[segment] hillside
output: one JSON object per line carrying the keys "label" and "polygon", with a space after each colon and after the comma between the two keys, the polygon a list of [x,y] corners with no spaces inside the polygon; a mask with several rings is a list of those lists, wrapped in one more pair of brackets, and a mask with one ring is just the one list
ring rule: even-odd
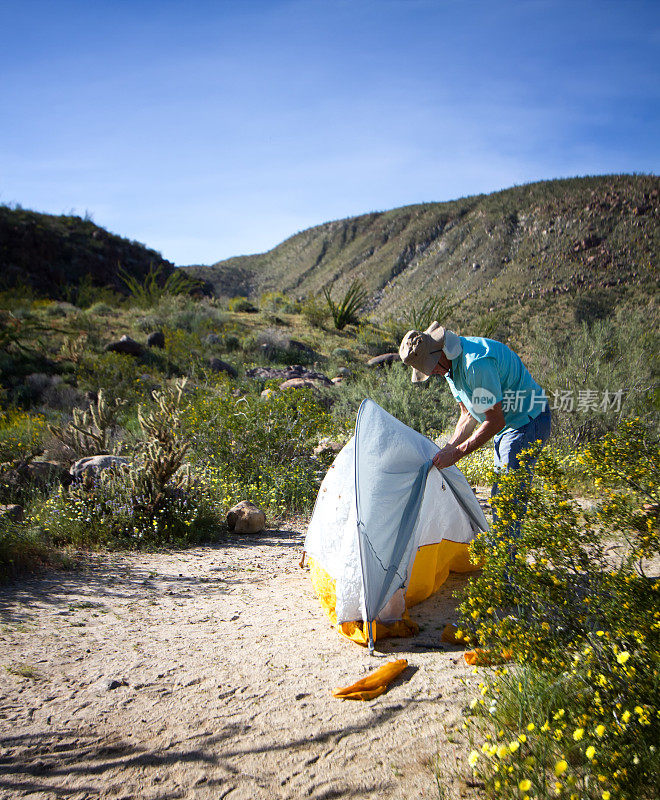
{"label": "hillside", "polygon": [[372,295],[372,311],[378,319],[397,314],[431,294],[444,293],[455,306],[455,323],[473,322],[488,314],[490,329],[503,317],[513,326],[541,310],[578,320],[602,317],[622,302],[644,300],[657,289],[657,267],[660,248],[660,178],[622,175],[547,181],[448,202],[416,205],[331,222],[300,232],[265,254],[232,258],[209,267],[187,267],[192,274],[210,281],[217,295],[258,294],[276,289],[298,296],[318,294],[323,287],[333,287],[337,297],[355,278],[363,281]]}
{"label": "hillside", "polygon": [[76,293],[82,281],[94,287],[109,287],[119,292],[126,291],[119,274],[120,267],[140,280],[148,273],[151,266],[160,267],[164,277],[174,269],[174,265],[163,259],[159,253],[142,245],[111,233],[90,221],[76,216],[57,216],[0,205],[0,290],[27,286],[35,296],[61,300],[76,300]]}

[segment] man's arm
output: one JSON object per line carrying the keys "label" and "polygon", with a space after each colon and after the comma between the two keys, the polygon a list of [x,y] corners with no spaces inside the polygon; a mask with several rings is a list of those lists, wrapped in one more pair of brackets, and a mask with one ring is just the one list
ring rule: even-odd
{"label": "man's arm", "polygon": [[448,444],[437,453],[433,460],[434,465],[439,469],[444,468],[456,463],[460,459],[477,449],[492,438],[505,427],[505,421],[501,401],[485,412],[485,421],[466,438],[460,438],[455,441],[463,414],[462,412],[454,435]]}
{"label": "man's arm", "polygon": [[456,424],[454,433],[447,443],[455,446],[465,441],[473,432],[477,422],[470,414],[463,403],[459,402],[461,412],[459,419]]}

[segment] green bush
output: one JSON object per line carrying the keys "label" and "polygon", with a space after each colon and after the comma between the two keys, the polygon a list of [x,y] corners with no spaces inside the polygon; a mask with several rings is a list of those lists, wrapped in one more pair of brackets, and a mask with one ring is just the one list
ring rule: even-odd
{"label": "green bush", "polygon": [[461,604],[461,634],[482,648],[481,662],[513,658],[514,665],[495,668],[482,679],[480,695],[471,702],[472,736],[479,746],[469,757],[474,770],[486,783],[487,795],[504,800],[514,796],[575,798],[654,798],[660,769],[660,679],[660,583],[644,577],[643,560],[660,555],[660,453],[657,440],[635,419],[586,448],[580,458],[603,494],[599,505],[587,513],[573,499],[565,471],[547,448],[537,463],[521,535],[513,542],[510,533],[521,514],[520,493],[526,491],[526,473],[522,469],[499,477],[499,495],[493,500],[499,517],[491,535],[480,535],[473,546],[475,559],[483,559],[483,571],[469,582]]}
{"label": "green bush", "polygon": [[330,317],[330,313],[327,305],[320,302],[316,297],[312,295],[305,299],[300,306],[300,312],[309,325],[316,328],[324,328]]}
{"label": "green bush", "polygon": [[[606,432],[614,430],[619,422],[626,417],[638,416],[650,425],[656,424],[659,407],[657,390],[659,373],[657,353],[660,348],[660,339],[657,310],[647,309],[619,309],[614,317],[583,325],[569,336],[563,336],[552,330],[547,321],[538,320],[530,324],[522,343],[525,350],[525,360],[536,379],[544,387],[555,410],[553,414],[554,438],[571,447],[594,440]],[[620,391],[620,402],[616,402],[616,393]],[[609,402],[602,405],[608,392]],[[562,394],[568,399],[563,403]]]}
{"label": "green bush", "polygon": [[47,425],[45,417],[40,414],[30,414],[26,412],[13,409],[0,412],[0,461],[9,461],[27,458],[40,450],[47,434]]}
{"label": "green bush", "polygon": [[369,397],[391,414],[430,438],[436,437],[444,430],[452,426],[458,416],[457,406],[445,381],[433,378],[423,384],[412,384],[410,368],[400,363],[395,363],[389,367],[359,372],[348,382],[342,385],[341,390],[332,408],[332,415],[338,420],[347,420],[354,421],[357,410],[363,399]]}
{"label": "green bush", "polygon": [[0,580],[11,578],[25,571],[34,570],[42,566],[58,564],[62,562],[62,558],[56,554],[47,538],[38,529],[0,517]]}
{"label": "green bush", "polygon": [[260,299],[259,306],[262,312],[273,314],[284,313],[290,314],[297,313],[299,306],[297,302],[291,299],[281,292],[275,291],[262,294]]}
{"label": "green bush", "polygon": [[256,313],[258,310],[254,304],[246,297],[238,296],[229,300],[228,305],[229,311],[236,313],[243,312],[252,313]]}
{"label": "green bush", "polygon": [[308,388],[273,393],[268,400],[250,392],[236,398],[232,386],[225,384],[214,388],[198,389],[183,418],[184,432],[191,442],[191,459],[212,469],[221,485],[226,503],[247,499],[262,505],[272,513],[307,511],[314,502],[324,470],[310,453],[321,438],[339,434],[346,426],[331,417],[321,401]]}

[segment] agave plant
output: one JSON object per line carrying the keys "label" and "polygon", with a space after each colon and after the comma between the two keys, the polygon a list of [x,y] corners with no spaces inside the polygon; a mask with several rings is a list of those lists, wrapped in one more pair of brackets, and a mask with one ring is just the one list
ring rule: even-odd
{"label": "agave plant", "polygon": [[336,303],[332,300],[329,288],[324,288],[323,292],[334,321],[335,328],[339,330],[343,329],[347,324],[358,322],[358,313],[365,303],[368,297],[368,293],[363,285],[359,280],[354,280],[340,302]]}
{"label": "agave plant", "polygon": [[162,277],[163,265],[152,266],[142,282],[123,269],[119,269],[118,273],[138,306],[145,308],[156,305],[164,296],[188,293],[201,283],[179,270],[173,271],[163,282]]}

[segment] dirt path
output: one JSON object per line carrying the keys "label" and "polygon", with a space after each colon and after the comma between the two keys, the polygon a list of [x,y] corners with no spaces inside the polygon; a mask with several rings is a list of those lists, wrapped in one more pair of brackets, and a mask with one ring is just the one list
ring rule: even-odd
{"label": "dirt path", "polygon": [[280,529],[257,537],[236,537],[231,543],[174,553],[97,555],[86,557],[78,569],[22,580],[0,589],[0,798],[176,798],[250,800],[265,798],[439,798],[433,766],[443,772],[446,797],[469,797],[459,710],[466,697],[462,681],[470,675],[459,651],[438,641],[444,624],[455,619],[454,589],[466,579],[453,575],[440,593],[413,611],[423,628],[416,639],[383,641],[380,652],[407,658],[411,666],[386,694],[368,703],[340,702],[329,695],[332,687],[349,684],[382,663],[332,631],[312,591],[307,572],[298,568],[303,533]]}

